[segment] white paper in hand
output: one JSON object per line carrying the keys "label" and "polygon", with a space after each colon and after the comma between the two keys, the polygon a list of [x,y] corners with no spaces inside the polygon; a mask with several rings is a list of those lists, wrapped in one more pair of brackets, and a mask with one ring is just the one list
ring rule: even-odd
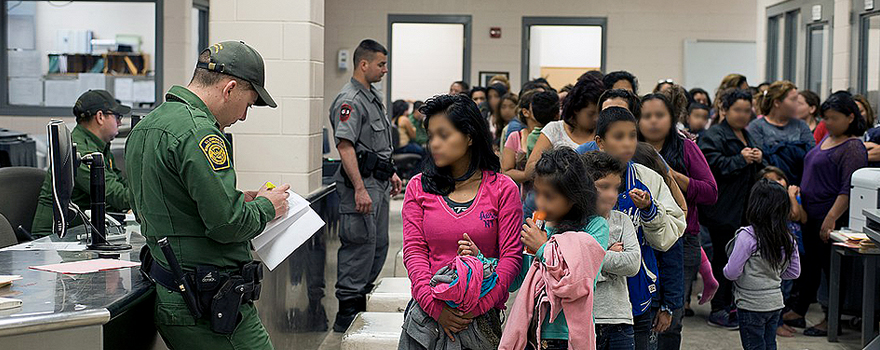
{"label": "white paper in hand", "polygon": [[287,192],[291,194],[288,199],[289,209],[286,215],[268,223],[263,232],[251,241],[257,254],[270,271],[274,269],[325,224],[318,214],[312,210],[307,200],[291,191]]}

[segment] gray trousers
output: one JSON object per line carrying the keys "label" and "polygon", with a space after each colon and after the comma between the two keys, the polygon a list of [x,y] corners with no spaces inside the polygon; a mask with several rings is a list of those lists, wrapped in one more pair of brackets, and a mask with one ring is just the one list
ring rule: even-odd
{"label": "gray trousers", "polygon": [[338,182],[336,187],[340,198],[340,221],[339,234],[341,245],[338,251],[336,298],[340,301],[352,300],[362,298],[373,289],[373,284],[381,271],[387,256],[389,241],[389,217],[390,183],[386,181],[378,186],[368,186],[367,190],[372,201],[372,212],[366,216],[355,211],[355,189],[347,187],[343,182]]}

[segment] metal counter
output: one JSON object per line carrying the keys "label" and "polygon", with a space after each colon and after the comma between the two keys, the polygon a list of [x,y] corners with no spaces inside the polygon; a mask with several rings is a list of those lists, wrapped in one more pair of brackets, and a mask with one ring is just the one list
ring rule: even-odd
{"label": "metal counter", "polygon": [[[11,310],[0,310],[0,341],[5,349],[32,348],[49,348],[56,345],[68,349],[89,348],[115,348],[123,342],[137,344],[125,348],[152,348],[157,339],[155,329],[152,325],[152,286],[140,274],[137,268],[130,268],[77,275],[66,275],[28,269],[32,266],[84,260],[97,258],[97,253],[91,251],[71,252],[47,250],[9,251],[0,251],[0,274],[21,275],[24,279],[13,282],[12,286],[0,288],[0,297],[8,297],[22,300],[22,306]],[[133,246],[132,250],[119,252],[121,260],[138,261],[138,253],[145,240],[136,230],[130,230],[127,241]],[[56,236],[43,237],[36,242],[62,241]],[[64,241],[74,240],[77,232],[71,232]],[[118,332],[112,330],[125,329],[123,339]]]}
{"label": "metal counter", "polygon": [[[67,275],[31,270],[29,266],[68,262],[97,258],[95,252],[21,251],[0,251],[0,274],[22,275],[23,279],[15,282],[9,287],[0,288],[0,297],[11,297],[23,300],[22,308],[0,312],[0,343],[5,350],[45,348],[84,349],[165,349],[164,344],[158,336],[153,323],[154,290],[135,267],[82,275]],[[256,302],[260,316],[276,348],[316,348],[327,332],[328,316],[335,314],[335,298],[325,298],[325,281],[331,289],[335,279],[335,270],[327,262],[327,242],[335,242],[338,235],[338,199],[334,183],[326,183],[323,187],[308,195],[311,206],[325,222],[325,226],[294,252],[272,272],[265,270],[261,298]],[[132,250],[121,252],[120,260],[138,261],[138,253],[145,243],[138,226],[127,229]],[[38,241],[60,241],[55,235]],[[66,237],[76,237],[75,231]],[[330,309],[325,312],[324,303]]]}
{"label": "metal counter", "polygon": [[328,259],[328,242],[333,244],[338,236],[338,196],[335,189],[335,183],[325,180],[325,185],[307,196],[312,207],[327,224],[294,252],[272,272],[265,270],[261,297],[256,304],[261,319],[276,349],[316,349],[327,334],[328,321],[331,322],[336,310],[336,301],[334,297],[325,298],[325,287],[332,290],[336,274],[335,267],[327,261],[334,256],[332,250]]}

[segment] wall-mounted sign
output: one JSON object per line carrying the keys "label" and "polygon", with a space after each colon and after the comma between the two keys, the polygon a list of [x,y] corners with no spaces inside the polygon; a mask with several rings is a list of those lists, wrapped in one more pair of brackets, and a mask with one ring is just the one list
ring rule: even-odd
{"label": "wall-mounted sign", "polygon": [[812,7],[812,21],[820,21],[822,18],[822,6],[820,5],[815,5],[813,6]]}

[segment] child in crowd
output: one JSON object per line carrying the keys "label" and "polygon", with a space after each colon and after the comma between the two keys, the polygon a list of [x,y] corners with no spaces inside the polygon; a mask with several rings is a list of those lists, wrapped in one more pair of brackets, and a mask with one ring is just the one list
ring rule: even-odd
{"label": "child in crowd", "polygon": [[[788,184],[787,178],[782,170],[773,166],[767,166],[759,173],[759,177],[765,179],[776,182],[788,189],[789,201],[791,204],[791,211],[788,224],[789,229],[796,239],[799,254],[803,256],[804,251],[801,225],[807,222],[807,216],[801,204],[800,193],[800,187]],[[777,336],[792,337],[796,331],[793,327],[784,324],[780,318]],[[793,280],[784,280],[782,283],[782,290],[785,301],[791,295],[793,284]]]}
{"label": "child in crowd", "polygon": [[597,345],[596,350],[634,349],[632,306],[627,288],[627,277],[635,276],[641,268],[641,255],[635,229],[629,217],[620,211],[613,210],[618,200],[618,190],[622,182],[622,175],[626,168],[625,164],[605,152],[594,151],[581,155],[589,175],[595,184],[598,196],[597,205],[599,214],[608,221],[610,245],[605,256],[595,293],[595,298],[603,302],[594,305],[593,314],[596,323]]}
{"label": "child in crowd", "polygon": [[[687,209],[686,200],[679,187],[673,178],[669,167],[665,162],[661,155],[649,144],[645,142],[639,142],[632,160],[639,164],[644,165],[659,174],[664,174],[665,181],[677,203],[682,209],[687,218]],[[700,247],[700,259],[698,267],[698,273],[702,276],[703,286],[703,290],[701,294],[699,304],[701,305],[710,301],[720,285],[713,275],[712,270],[711,263],[702,247]],[[694,276],[690,278],[686,274],[684,289],[684,305],[683,316],[694,316],[694,312],[689,308],[692,281],[696,278]]]}
{"label": "child in crowd", "polygon": [[[529,105],[529,114],[534,120],[534,126],[530,133],[526,133],[520,137],[525,139],[525,143],[521,144],[521,148],[525,150],[525,157],[527,161],[532,152],[544,126],[553,121],[557,121],[559,114],[559,103],[558,94],[553,91],[539,91],[533,96]],[[535,195],[533,189],[529,188],[523,191],[524,195],[523,206],[523,219],[530,218],[535,209]],[[523,171],[520,179],[528,180],[532,177]],[[524,164],[523,169],[526,169]]]}
{"label": "child in crowd", "polygon": [[[521,185],[529,181],[526,177],[524,171],[528,155],[533,147],[542,127],[557,118],[559,105],[558,98],[554,101],[554,93],[532,90],[523,94],[519,100],[519,120],[526,124],[525,128],[517,131],[511,132],[504,145],[505,150],[502,154],[501,164],[503,173]],[[529,191],[524,188],[523,194]],[[535,136],[529,137],[536,131]],[[537,98],[537,102],[533,103]]]}
{"label": "child in crowd", "polygon": [[[596,190],[579,155],[570,148],[561,147],[545,151],[536,165],[534,185],[537,208],[546,214],[545,227],[540,227],[531,219],[527,219],[521,233],[521,239],[527,252],[524,256],[523,267],[518,277],[511,286],[511,292],[522,286],[525,290],[519,293],[502,336],[500,349],[538,349],[595,348],[595,337],[593,325],[593,287],[600,270],[609,241],[609,228],[607,222],[597,211],[597,197]],[[539,336],[529,324],[535,310],[540,310],[538,316],[543,318]],[[464,254],[480,255],[467,241],[461,241],[459,249]],[[539,305],[535,305],[534,295],[554,295],[553,300],[538,300]],[[585,289],[573,282],[589,280]]]}
{"label": "child in crowd", "polygon": [[686,122],[687,131],[697,137],[703,133],[706,130],[709,123],[710,109],[707,105],[696,102],[692,102],[688,108],[688,114]]}
{"label": "child in crowd", "polygon": [[[635,349],[640,350],[649,348],[649,337],[651,333],[665,331],[671,323],[673,310],[669,305],[659,305],[658,270],[654,250],[663,251],[677,250],[680,257],[681,244],[677,242],[685,230],[685,215],[673,197],[662,175],[642,165],[632,162],[637,142],[636,118],[625,108],[614,106],[601,110],[597,124],[596,141],[599,149],[627,164],[623,179],[624,187],[619,196],[615,209],[628,215],[636,228],[642,256],[642,268],[635,276],[628,278],[628,289],[632,306]],[[660,308],[655,316],[652,312],[652,306]],[[653,305],[656,299],[658,305]]]}
{"label": "child in crowd", "polygon": [[[616,106],[628,109],[634,116],[640,114],[640,98],[636,94],[629,90],[623,89],[612,89],[604,92],[599,99],[599,105],[600,111],[610,107]],[[578,153],[582,154],[599,149],[595,140],[579,145],[576,149]]]}
{"label": "child in crowd", "polygon": [[737,314],[741,341],[744,349],[776,349],[776,331],[784,304],[780,281],[797,278],[800,273],[800,260],[794,237],[788,227],[791,210],[791,203],[786,189],[779,184],[767,179],[761,179],[752,189],[746,214],[750,226],[742,227],[727,245],[729,260],[723,270],[724,276],[733,282],[735,303],[738,310]]}

